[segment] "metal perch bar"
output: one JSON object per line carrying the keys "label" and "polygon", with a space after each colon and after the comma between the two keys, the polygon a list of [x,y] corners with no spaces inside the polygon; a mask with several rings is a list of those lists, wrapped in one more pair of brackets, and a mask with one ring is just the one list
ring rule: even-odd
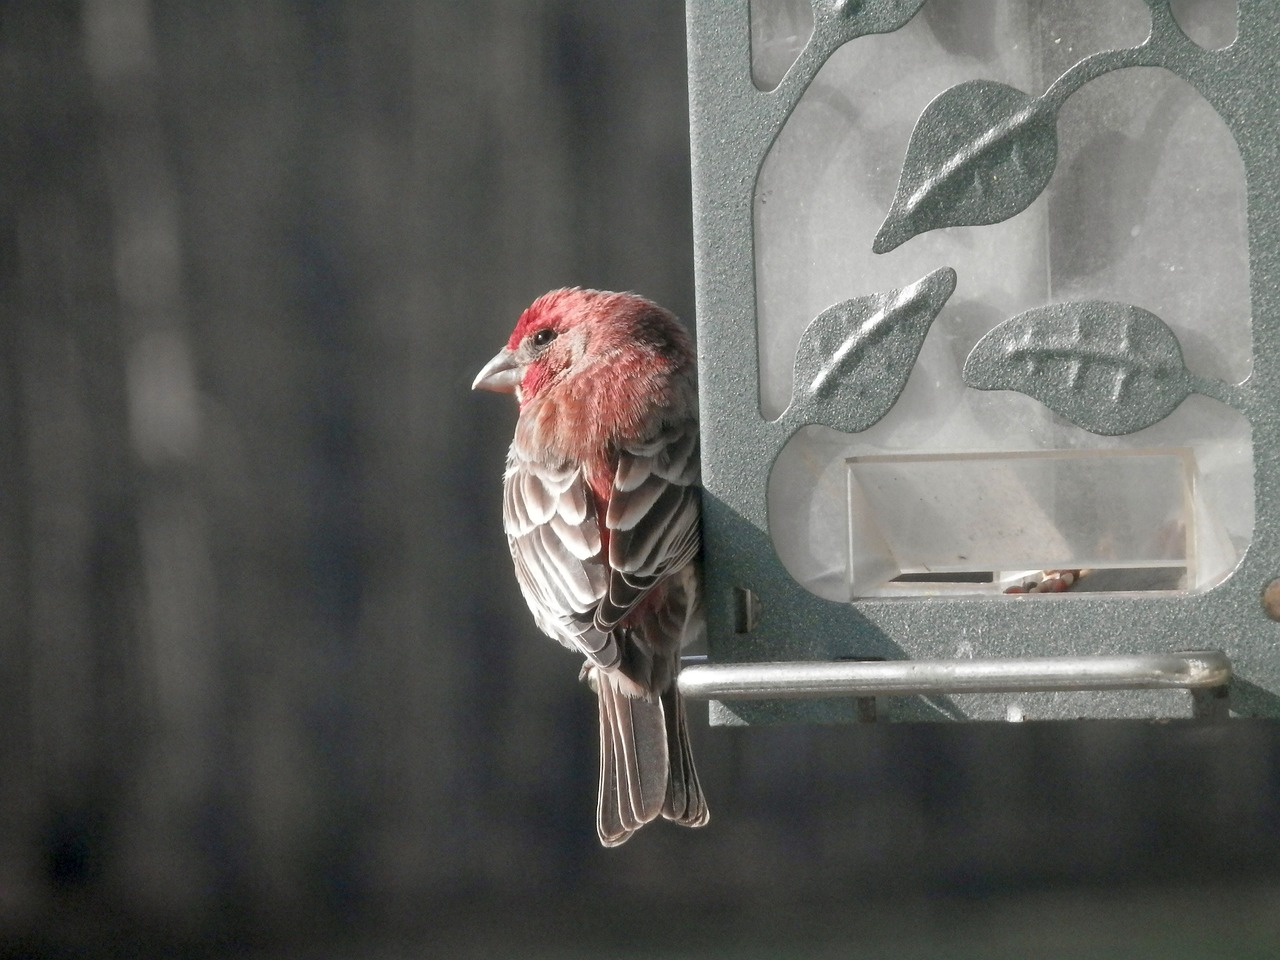
{"label": "metal perch bar", "polygon": [[751,663],[707,663],[704,658],[687,658],[678,683],[685,697],[723,700],[742,699],[784,699],[841,696],[871,697],[884,696],[1146,689],[1184,689],[1192,692],[1227,687],[1233,674],[1230,659],[1221,651],[1190,652],[1136,655],[1050,657],[1011,659],[981,659]]}

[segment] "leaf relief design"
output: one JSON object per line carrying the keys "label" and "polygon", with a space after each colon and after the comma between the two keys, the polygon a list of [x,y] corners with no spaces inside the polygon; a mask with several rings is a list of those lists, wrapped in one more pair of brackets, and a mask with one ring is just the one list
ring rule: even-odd
{"label": "leaf relief design", "polygon": [[821,312],[806,328],[797,347],[792,400],[782,419],[794,426],[817,422],[848,434],[865,430],[887,415],[904,388],[929,328],[956,287],[956,273],[950,268],[941,268],[903,289],[842,301]]}
{"label": "leaf relief design", "polygon": [[1197,387],[1197,381],[1185,367],[1178,337],[1158,316],[1133,305],[1105,301],[1084,301],[1056,304],[1024,312],[998,325],[979,340],[964,363],[963,376],[969,386],[984,390],[1013,390],[1029,395],[1079,427],[1095,434],[1114,436],[1135,432],[1163,420]]}
{"label": "leaf relief design", "polygon": [[1000,222],[1021,212],[1039,196],[1052,176],[1057,160],[1056,111],[1050,103],[994,81],[976,80],[957,85],[941,93],[924,109],[911,135],[895,198],[872,246],[875,253],[886,253],[915,236],[941,227],[986,225]]}

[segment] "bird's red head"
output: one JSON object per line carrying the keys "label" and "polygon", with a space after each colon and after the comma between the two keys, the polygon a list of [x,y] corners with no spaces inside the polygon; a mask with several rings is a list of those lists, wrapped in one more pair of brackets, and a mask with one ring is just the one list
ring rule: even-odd
{"label": "bird's red head", "polygon": [[669,312],[636,294],[568,288],[551,291],[538,298],[522,313],[504,349],[482,370],[473,387],[515,392],[523,408],[560,381],[591,382],[603,390],[637,373],[648,374],[692,363],[692,351],[685,331]]}

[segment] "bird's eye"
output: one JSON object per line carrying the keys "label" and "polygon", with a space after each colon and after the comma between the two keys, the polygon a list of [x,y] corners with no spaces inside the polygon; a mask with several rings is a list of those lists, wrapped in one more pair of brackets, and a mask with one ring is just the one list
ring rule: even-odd
{"label": "bird's eye", "polygon": [[555,331],[549,328],[545,328],[534,333],[531,339],[532,344],[536,347],[543,347],[552,341],[557,335]]}

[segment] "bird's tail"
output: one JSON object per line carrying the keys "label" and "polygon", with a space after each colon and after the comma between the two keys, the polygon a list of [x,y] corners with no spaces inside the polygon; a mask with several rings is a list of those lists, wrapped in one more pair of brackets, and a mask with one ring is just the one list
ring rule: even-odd
{"label": "bird's tail", "polygon": [[687,827],[700,827],[709,823],[710,815],[693,760],[684,700],[674,684],[661,698],[667,730],[669,765],[667,790],[662,812],[665,818]]}
{"label": "bird's tail", "polygon": [[601,756],[597,823],[600,840],[606,846],[619,846],[642,826],[660,815],[683,825],[697,827],[708,823],[709,811],[693,763],[683,700],[674,686],[659,698],[630,697],[618,690],[608,673],[592,668],[592,686],[596,689],[599,705]]}

